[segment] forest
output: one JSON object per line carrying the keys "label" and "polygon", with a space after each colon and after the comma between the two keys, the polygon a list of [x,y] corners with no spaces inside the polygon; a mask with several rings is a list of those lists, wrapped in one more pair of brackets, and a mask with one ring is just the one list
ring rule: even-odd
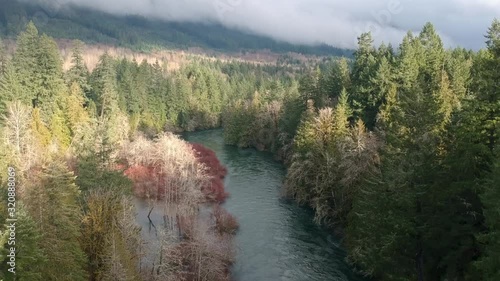
{"label": "forest", "polygon": [[[1,53],[0,84],[1,139],[0,156],[2,191],[0,212],[2,223],[2,279],[8,280],[229,280],[229,267],[234,261],[233,237],[238,227],[236,220],[221,205],[227,196],[222,181],[226,173],[213,152],[202,146],[188,143],[169,131],[194,130],[220,126],[218,115],[230,86],[217,66],[194,63],[176,73],[166,73],[161,66],[116,59],[104,54],[96,68],[90,74],[81,57],[81,42],[75,42],[71,68],[63,73],[61,56],[53,39],[40,33],[32,22],[17,38],[17,48],[13,54]],[[135,216],[134,197],[147,199],[151,211],[157,209],[164,213],[166,226],[159,228],[155,245],[143,243]],[[11,219],[17,219],[14,244],[10,239],[12,230],[7,228]],[[16,198],[15,205],[10,205],[12,196]],[[10,256],[12,251],[16,253],[14,262]]]}
{"label": "forest", "polygon": [[[500,118],[500,21],[495,20],[486,32],[486,48],[477,52],[461,48],[447,49],[431,23],[426,24],[419,34],[408,33],[397,48],[385,44],[375,47],[370,33],[361,34],[353,57],[336,57],[317,64],[306,72],[288,66],[212,60],[198,58],[174,71],[168,71],[159,62],[152,64],[114,57],[105,53],[90,73],[83,61],[81,51],[84,42],[75,41],[70,70],[63,71],[61,56],[54,40],[29,22],[17,38],[14,53],[0,47],[0,177],[2,189],[0,200],[2,279],[14,280],[8,263],[11,250],[9,239],[11,178],[15,178],[17,220],[15,258],[16,280],[231,280],[230,267],[235,261],[234,236],[238,229],[238,221],[221,205],[228,196],[223,184],[226,171],[213,152],[203,146],[186,142],[173,133],[223,127],[226,144],[268,151],[288,167],[282,194],[315,210],[315,221],[342,235],[349,263],[361,273],[374,280],[500,280],[500,188],[499,126]],[[143,244],[135,217],[134,197],[146,198],[153,208],[164,211],[165,222],[155,247]]]}
{"label": "forest", "polygon": [[432,24],[426,24],[419,34],[408,33],[397,48],[383,44],[376,48],[369,32],[358,37],[359,44],[352,60],[342,59],[317,67],[299,78],[298,88],[293,86],[282,96],[279,91],[269,92],[257,91],[251,98],[236,100],[223,114],[223,127],[227,143],[244,147],[254,147],[272,152],[289,167],[283,187],[283,194],[315,210],[315,221],[341,231],[348,254],[348,261],[365,275],[380,280],[500,280],[500,159],[499,155],[500,111],[500,21],[495,20],[486,34],[486,49],[475,52],[460,48],[446,49]]}

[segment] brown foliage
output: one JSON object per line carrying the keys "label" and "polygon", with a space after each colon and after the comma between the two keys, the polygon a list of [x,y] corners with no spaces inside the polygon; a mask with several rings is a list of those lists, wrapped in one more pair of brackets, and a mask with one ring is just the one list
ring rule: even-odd
{"label": "brown foliage", "polygon": [[184,270],[178,272],[179,276],[178,280],[197,281],[230,281],[230,273],[229,268],[234,262],[235,253],[233,245],[233,236],[229,234],[224,234],[214,233],[214,228],[205,220],[203,221],[199,220],[188,226],[185,239],[173,250],[182,256],[181,263]]}
{"label": "brown foliage", "polygon": [[234,216],[230,214],[227,210],[223,208],[219,205],[216,205],[213,210],[212,214],[214,218],[215,222],[215,226],[217,230],[220,234],[235,234],[239,227],[239,224]]}
{"label": "brown foliage", "polygon": [[[159,239],[160,245],[152,251],[159,249],[159,253],[150,271],[151,275],[148,280],[183,280],[190,281],[229,280],[229,267],[234,261],[235,254],[232,242],[233,235],[238,227],[236,219],[218,205],[228,196],[224,191],[223,180],[228,171],[221,165],[214,152],[198,144],[191,145],[172,134],[165,134],[153,141],[139,137],[132,143],[125,146],[121,154],[126,163],[125,175],[134,182],[134,188],[136,195],[147,198],[154,199],[156,204],[161,204],[165,214],[165,219],[173,222],[163,229],[164,232]],[[209,202],[216,205],[211,212],[200,211],[200,204]]]}
{"label": "brown foliage", "polygon": [[127,161],[129,168],[124,172],[134,183],[134,190],[137,195],[143,197],[164,200],[169,203],[176,203],[181,207],[185,207],[189,209],[183,211],[192,212],[203,199],[202,187],[208,184],[209,178],[203,165],[198,162],[188,144],[172,134],[164,134],[154,141],[149,141],[141,137],[126,146],[122,153],[122,157]]}

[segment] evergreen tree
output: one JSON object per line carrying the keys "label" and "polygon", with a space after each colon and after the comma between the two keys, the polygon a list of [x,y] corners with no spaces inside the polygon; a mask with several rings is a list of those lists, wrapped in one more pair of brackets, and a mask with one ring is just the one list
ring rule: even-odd
{"label": "evergreen tree", "polygon": [[351,75],[351,80],[353,85],[351,97],[351,103],[356,117],[361,117],[366,125],[371,129],[375,123],[375,117],[378,111],[378,107],[382,99],[381,93],[375,91],[375,87],[372,81],[376,71],[377,60],[375,51],[373,47],[373,40],[370,33],[363,33],[358,39],[358,48],[354,54],[354,63]]}
{"label": "evergreen tree", "polygon": [[66,98],[64,109],[64,113],[66,117],[69,129],[71,130],[71,135],[74,136],[83,123],[84,124],[90,121],[90,117],[88,111],[84,108],[85,100],[84,93],[78,83],[74,82],[70,87],[69,94]]}
{"label": "evergreen tree", "polygon": [[[450,122],[453,96],[446,73],[442,71],[443,55],[442,44],[431,25],[426,25],[418,39],[413,39],[410,34],[404,39],[398,60],[398,77],[400,88],[390,87],[386,102],[380,115],[386,143],[382,151],[382,160],[380,173],[375,174],[364,186],[359,199],[355,202],[350,218],[351,224],[348,228],[352,259],[366,268],[368,273],[386,280],[398,280],[405,278],[424,280],[433,276],[446,276],[454,279],[464,269],[434,258],[442,248],[434,245],[447,222],[452,221],[455,214],[444,214],[441,208],[443,196],[448,196],[452,205],[458,193],[448,191],[443,193],[444,187],[437,188],[441,184],[448,186],[440,180],[444,155],[442,144],[446,136],[445,131]],[[457,242],[462,243],[466,238],[469,233],[457,234]],[[435,272],[438,263],[445,267],[444,272]],[[439,212],[442,216],[438,222],[433,219],[433,214]],[[389,275],[384,272],[389,268],[394,268]],[[377,233],[366,238],[367,233]],[[426,65],[418,63],[425,59]],[[458,251],[457,255],[465,253]]]}
{"label": "evergreen tree", "polygon": [[57,109],[52,116],[50,126],[50,130],[53,136],[53,140],[57,146],[59,152],[64,152],[69,147],[71,139],[71,132],[66,121],[65,116],[63,111]]}
{"label": "evergreen tree", "polygon": [[42,35],[39,40],[39,48],[37,54],[37,67],[32,75],[34,75],[37,80],[35,101],[35,105],[40,107],[42,112],[46,117],[51,116],[64,101],[63,94],[65,94],[66,88],[63,78],[62,63],[57,45],[53,39],[45,35]]}
{"label": "evergreen tree", "polygon": [[27,207],[30,214],[36,222],[39,233],[42,235],[39,247],[47,254],[47,263],[41,270],[43,280],[70,280],[74,281],[83,280],[88,280],[85,255],[79,245],[78,238],[80,235],[80,209],[78,203],[78,199],[80,192],[78,188],[75,184],[75,176],[63,164],[56,162],[52,162],[42,170],[40,175],[38,175],[34,185],[27,190],[27,199],[30,203]]}
{"label": "evergreen tree", "polygon": [[[139,95],[138,85],[135,81],[134,68],[135,70],[136,66],[124,59],[120,62],[117,72],[118,85],[121,99],[120,103],[122,110],[126,109],[129,114],[140,114],[142,107],[141,99],[143,98]],[[124,103],[126,108],[122,105]]]}
{"label": "evergreen tree", "polygon": [[444,65],[444,58],[445,54],[442,41],[431,23],[427,23],[423,28],[419,35],[418,40],[419,43],[417,49],[418,57],[418,61],[420,64],[419,79],[420,85],[425,92],[433,92],[438,91],[442,77]]}
{"label": "evergreen tree", "polygon": [[39,108],[35,108],[32,112],[31,117],[30,128],[34,138],[35,142],[38,143],[40,149],[39,151],[48,147],[51,142],[52,136],[52,135],[47,125],[43,121],[41,118]]}
{"label": "evergreen tree", "polygon": [[394,84],[394,76],[391,64],[390,63],[386,56],[381,56],[377,64],[377,69],[375,75],[371,78],[371,82],[374,87],[374,91],[377,93],[379,97],[375,103],[375,106],[369,111],[367,108],[364,115],[367,116],[367,120],[372,120],[372,123],[368,125],[371,127],[375,126],[377,120],[377,116],[381,108],[382,104],[384,104],[388,94]]}
{"label": "evergreen tree", "polygon": [[350,69],[349,64],[346,58],[342,58],[334,63],[333,67],[330,72],[330,75],[328,83],[329,89],[328,88],[330,98],[334,98],[338,97],[341,93],[344,88],[349,92],[351,89],[351,84]]}
{"label": "evergreen tree", "polygon": [[294,140],[294,155],[285,180],[285,190],[288,195],[295,198],[299,203],[312,205],[316,212],[316,221],[328,223],[345,223],[346,215],[348,211],[351,198],[340,183],[342,176],[341,161],[343,154],[341,148],[345,146],[349,131],[349,122],[352,112],[348,104],[348,96],[344,89],[335,108],[325,108],[316,113],[310,104],[308,109],[305,113]]}
{"label": "evergreen tree", "polygon": [[419,59],[417,55],[417,46],[418,42],[410,31],[404,38],[399,48],[399,55],[396,60],[397,67],[396,70],[396,74],[399,87],[403,92],[411,91],[412,89],[416,87],[419,73]]}
{"label": "evergreen tree", "polygon": [[[294,137],[298,127],[300,123],[301,117],[303,113],[306,109],[306,104],[301,97],[298,91],[298,86],[293,86],[291,91],[285,96],[283,103],[283,110],[282,117],[280,120],[280,128],[283,145],[288,147],[284,148],[286,150],[290,149],[289,145],[292,141]],[[283,155],[286,157],[289,155]],[[289,151],[284,151],[286,153]]]}
{"label": "evergreen tree", "polygon": [[16,74],[15,70],[13,66],[10,62],[5,69],[5,73],[0,78],[0,113],[5,114],[6,112],[8,103],[17,100],[21,101],[24,105],[31,105],[31,97],[24,91],[17,73]]}
{"label": "evergreen tree", "polygon": [[472,63],[472,57],[470,53],[464,49],[458,48],[446,53],[445,68],[450,80],[450,86],[456,97],[454,108],[461,108],[463,104],[460,102],[466,98],[467,92],[470,86],[471,71]]}
{"label": "evergreen tree", "polygon": [[124,198],[121,192],[115,186],[115,190],[105,190],[96,188],[85,197],[85,212],[82,220],[83,224],[81,242],[82,246],[89,258],[91,276],[92,280],[136,280],[139,278],[136,266],[139,257],[137,251],[139,247],[139,228],[129,221],[134,218],[133,207],[130,203],[129,198]]}
{"label": "evergreen tree", "polygon": [[499,222],[500,206],[499,202],[500,194],[498,183],[500,179],[500,162],[498,157],[500,140],[499,139],[500,130],[498,125],[500,121],[500,91],[498,67],[500,66],[500,21],[495,19],[487,34],[487,53],[480,53],[478,67],[474,73],[475,77],[476,100],[473,101],[476,118],[479,123],[476,127],[479,138],[481,144],[487,147],[489,157],[485,159],[492,172],[486,182],[484,192],[481,197],[484,208],[484,213],[488,232],[480,236],[481,241],[485,244],[484,250],[486,252],[477,265],[485,281],[496,280],[500,277],[500,273],[499,269],[500,263],[498,256],[500,228]]}
{"label": "evergreen tree", "polygon": [[28,95],[28,98],[34,107],[40,107],[42,112],[42,117],[45,121],[49,121],[58,104],[53,101],[60,102],[61,95],[65,89],[62,77],[62,63],[56,43],[49,37],[45,35],[39,36],[38,31],[31,21],[27,26],[25,31],[18,36],[17,43],[17,48],[12,60],[16,76],[21,86],[21,90],[24,95]]}
{"label": "evergreen tree", "polygon": [[18,36],[16,43],[17,47],[12,59],[12,64],[19,80],[19,82],[22,87],[21,92],[29,95],[29,102],[35,102],[39,84],[39,78],[34,74],[35,70],[39,68],[38,63],[37,56],[39,52],[39,41],[38,31],[32,21],[27,26],[25,31]]}
{"label": "evergreen tree", "polygon": [[104,118],[111,115],[118,110],[118,98],[116,80],[116,70],[112,59],[109,54],[106,53],[101,56],[98,64],[92,75],[92,98],[96,104],[99,118]]}
{"label": "evergreen tree", "polygon": [[476,265],[481,272],[482,280],[489,281],[498,280],[500,277],[500,261],[498,258],[498,253],[500,250],[500,189],[497,185],[500,181],[500,161],[497,160],[492,174],[487,181],[485,191],[481,198],[484,205],[484,213],[486,220],[486,224],[488,228],[488,232],[479,237],[485,246],[484,249],[485,253]]}
{"label": "evergreen tree", "polygon": [[326,92],[321,92],[320,80],[322,76],[320,68],[316,68],[316,70],[312,71],[308,74],[302,77],[299,84],[299,91],[303,100],[305,104],[308,100],[312,100],[314,104],[318,107],[322,107],[324,104],[324,95],[326,95]]}
{"label": "evergreen tree", "polygon": [[73,83],[77,83],[77,85],[81,88],[83,92],[85,97],[89,93],[91,89],[88,80],[89,76],[89,72],[85,64],[83,59],[82,50],[84,46],[83,42],[77,40],[73,42],[73,48],[71,58],[72,67],[66,72],[66,78],[68,86],[72,86]]}
{"label": "evergreen tree", "polygon": [[17,209],[16,238],[16,280],[28,280],[39,281],[46,280],[42,274],[46,265],[48,253],[44,251],[41,246],[42,240],[42,235],[35,222],[26,211],[23,203],[19,202],[17,205]]}

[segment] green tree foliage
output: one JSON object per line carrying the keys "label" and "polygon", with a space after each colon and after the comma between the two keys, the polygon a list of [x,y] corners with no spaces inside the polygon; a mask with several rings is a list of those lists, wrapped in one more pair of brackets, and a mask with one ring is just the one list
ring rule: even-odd
{"label": "green tree foliage", "polygon": [[473,108],[474,116],[480,123],[476,125],[482,136],[482,143],[486,143],[491,152],[494,148],[498,139],[498,126],[500,115],[500,106],[498,103],[500,89],[498,83],[500,75],[497,70],[500,63],[500,45],[499,41],[500,27],[499,21],[495,20],[487,35],[487,50],[479,52],[476,56],[473,71],[473,76],[472,89],[475,93],[474,97],[475,99]]}
{"label": "green tree foliage", "polygon": [[17,43],[17,49],[13,56],[12,62],[16,76],[21,86],[22,95],[28,95],[26,99],[36,107],[40,107],[44,115],[43,118],[48,121],[55,108],[54,100],[58,100],[58,98],[64,90],[64,85],[62,77],[62,64],[56,43],[50,38],[45,35],[39,36],[38,31],[34,24],[31,21],[27,26],[26,30],[18,36]]}
{"label": "green tree foliage", "polygon": [[[16,277],[20,280],[29,280],[38,281],[45,280],[43,274],[44,268],[47,264],[48,257],[49,253],[45,252],[40,246],[42,243],[42,235],[35,222],[28,213],[22,203],[18,204],[17,213],[16,242]],[[5,274],[8,276],[12,274]]]}
{"label": "green tree foliage", "polygon": [[[39,246],[47,255],[47,263],[42,269],[42,276],[44,280],[88,280],[86,269],[86,258],[78,241],[80,234],[80,209],[78,203],[78,198],[80,194],[80,189],[76,186],[74,175],[62,164],[57,162],[53,162],[46,166],[37,177],[36,183],[27,190],[27,199],[30,204],[26,207],[36,223],[38,230],[41,235],[41,242]],[[66,273],[61,276],[61,272]]]}
{"label": "green tree foliage", "polygon": [[474,108],[474,113],[478,115],[476,120],[480,122],[475,128],[479,134],[479,143],[487,147],[490,153],[485,154],[491,156],[486,159],[492,171],[485,182],[484,192],[481,196],[484,206],[484,213],[488,232],[481,234],[480,239],[482,243],[483,241],[485,254],[478,262],[477,266],[484,280],[495,280],[500,277],[498,251],[500,245],[498,237],[500,232],[499,217],[500,203],[499,205],[500,191],[498,184],[500,179],[500,163],[498,156],[498,152],[500,140],[499,134],[500,94],[500,89],[498,83],[499,74],[496,70],[500,65],[500,21],[495,19],[487,34],[487,54],[481,54],[479,63],[480,71],[474,74],[484,73],[479,77],[475,77],[478,82],[475,86],[477,91],[477,100],[473,100]]}
{"label": "green tree foliage", "polygon": [[91,89],[88,82],[89,76],[89,72],[85,64],[83,59],[82,52],[84,45],[82,41],[75,40],[73,43],[73,48],[71,58],[72,67],[66,72],[66,81],[69,86],[72,86],[74,82],[81,88],[84,94],[89,93]]}
{"label": "green tree foliage", "polygon": [[[289,67],[282,59],[277,66],[193,58],[179,69],[168,71],[159,63],[114,58],[105,53],[91,74],[83,62],[80,43],[75,43],[71,67],[65,74],[54,40],[40,34],[31,22],[18,37],[16,51],[10,61],[1,61],[0,86],[1,139],[0,148],[0,168],[15,164],[25,185],[21,198],[19,239],[24,242],[19,254],[19,266],[29,280],[138,280],[138,229],[133,222],[133,206],[130,198],[131,182],[125,178],[117,163],[127,152],[119,151],[131,138],[144,139],[136,134],[153,137],[165,131],[190,131],[224,126],[225,142],[243,147],[252,147],[273,152],[289,165],[284,186],[285,194],[314,209],[317,222],[343,227],[350,261],[364,273],[380,280],[498,280],[498,242],[499,170],[498,155],[500,106],[499,102],[500,24],[496,19],[487,33],[486,49],[476,52],[460,49],[446,50],[434,27],[427,23],[418,35],[407,33],[397,51],[383,44],[375,48],[370,34],[361,34],[354,59],[326,59],[313,65]],[[162,247],[161,252],[172,260],[160,264],[180,270],[190,266],[201,269],[198,274],[210,274],[204,263],[192,264],[194,259],[211,258],[203,231],[193,228],[183,248]],[[134,148],[136,160],[151,156],[148,151]],[[169,267],[155,274],[167,278],[173,278]],[[4,211],[0,206],[0,220],[5,221]],[[170,144],[163,139],[154,146]],[[178,256],[182,248],[189,257]],[[188,209],[194,213],[196,205],[191,204]],[[226,267],[217,267],[218,275]],[[76,180],[69,166],[78,174]]]}
{"label": "green tree foliage", "polygon": [[42,120],[40,114],[40,109],[38,108],[33,109],[33,110],[31,114],[30,127],[30,131],[33,135],[33,138],[35,142],[39,147],[37,148],[45,148],[49,146],[51,142],[52,137],[52,133],[50,131],[48,127]]}
{"label": "green tree foliage", "polygon": [[71,84],[69,91],[69,95],[67,95],[63,111],[67,119],[68,126],[71,131],[71,135],[74,136],[82,126],[90,121],[90,116],[87,110],[83,107],[85,103],[85,97],[83,91],[77,82]]}
{"label": "green tree foliage", "polygon": [[[255,147],[261,150],[266,150],[276,152],[280,146],[279,140],[280,128],[280,122],[282,111],[281,106],[281,102],[275,100],[269,102],[263,101],[260,93],[256,92],[251,100],[243,101],[237,101],[224,112],[223,117],[225,132],[225,139],[228,144],[237,145],[241,147]],[[247,121],[252,119],[252,123]]]}
{"label": "green tree foliage", "polygon": [[351,89],[351,85],[350,68],[348,60],[345,58],[343,58],[335,62],[333,67],[330,71],[330,76],[328,80],[328,90],[330,93],[330,98],[334,98],[339,96],[343,89],[345,89],[349,92]]}
{"label": "green tree foliage", "polygon": [[499,202],[500,194],[500,190],[497,183],[500,181],[500,167],[498,159],[493,172],[486,183],[485,187],[485,191],[481,198],[485,209],[484,213],[489,231],[479,237],[481,242],[485,245],[484,252],[485,250],[484,256],[478,261],[476,265],[479,269],[483,280],[492,281],[500,278],[500,272],[499,270],[500,262],[497,254],[500,249],[500,226],[499,222],[500,206]]}
{"label": "green tree foliage", "polygon": [[351,75],[351,79],[353,86],[351,93],[351,103],[357,117],[361,117],[366,124],[371,128],[374,126],[376,113],[378,112],[378,107],[382,99],[381,93],[376,91],[373,81],[376,72],[377,64],[376,51],[373,46],[373,40],[370,33],[363,33],[358,39],[358,48],[354,55],[354,61]]}
{"label": "green tree foliage", "polygon": [[134,224],[134,218],[133,207],[128,199],[121,192],[114,192],[125,189],[106,190],[96,187],[88,192],[84,199],[85,205],[84,214],[82,220],[83,224],[81,241],[82,247],[89,258],[89,265],[93,280],[138,280],[139,278],[136,266],[139,258],[138,254],[139,244],[139,233],[140,229]]}
{"label": "green tree foliage", "polygon": [[77,176],[76,182],[82,191],[86,193],[96,189],[101,188],[106,191],[112,191],[126,195],[131,195],[127,192],[131,190],[132,184],[120,171],[114,171],[106,170],[95,155],[84,158],[81,158],[77,164]]}
{"label": "green tree foliage", "polygon": [[34,24],[31,21],[27,26],[25,31],[20,34],[17,39],[17,48],[12,60],[13,66],[22,87],[22,91],[25,95],[29,95],[29,102],[33,101],[37,92],[37,76],[33,72],[39,67],[37,64],[37,56],[39,48],[38,40],[39,38],[38,31]]}
{"label": "green tree foliage", "polygon": [[310,205],[316,210],[316,221],[330,223],[345,223],[353,200],[358,192],[357,185],[373,168],[378,161],[378,140],[366,131],[364,124],[361,120],[354,126],[350,125],[348,120],[353,115],[348,103],[348,99],[345,89],[340,97],[335,109],[328,108],[320,109],[317,114],[311,104],[305,114],[294,141],[294,149],[295,153],[288,171],[284,187],[287,194],[295,198],[301,203]]}
{"label": "green tree foliage", "polygon": [[110,116],[118,110],[118,98],[116,76],[116,71],[113,60],[107,52],[100,57],[99,62],[95,70],[93,71],[91,79],[92,83],[92,98],[97,107],[97,114],[101,120]]}
{"label": "green tree foliage", "polygon": [[71,132],[64,114],[62,110],[57,109],[52,116],[50,124],[50,130],[52,133],[53,138],[53,142],[58,146],[59,151],[63,152],[69,147],[71,139]]}
{"label": "green tree foliage", "polygon": [[[433,26],[427,23],[417,37],[408,32],[396,53],[391,46],[382,45],[376,50],[368,33],[359,37],[359,47],[355,54],[351,69],[345,60],[307,71],[300,80],[299,94],[276,99],[282,103],[278,131],[282,144],[278,152],[289,166],[284,186],[285,192],[300,203],[309,205],[316,210],[316,221],[346,226],[346,244],[349,250],[349,260],[358,266],[367,274],[382,280],[434,280],[480,280],[481,276],[494,276],[492,258],[481,259],[476,268],[472,266],[495,237],[495,226],[487,209],[495,210],[496,205],[480,194],[484,179],[490,176],[498,142],[498,78],[498,21],[495,21],[487,36],[487,49],[476,54],[459,48],[447,51]],[[263,100],[271,96],[267,93],[258,97],[243,99],[231,105],[225,113],[224,124],[226,141],[231,144],[259,147],[257,131],[261,122]],[[494,198],[495,189],[489,188],[487,194]],[[483,214],[483,204],[488,201],[485,205],[486,223]],[[351,92],[347,103],[346,89]]]}
{"label": "green tree foliage", "polygon": [[3,74],[0,78],[0,113],[5,114],[7,110],[7,104],[15,100],[19,100],[24,104],[30,104],[30,100],[28,95],[24,92],[18,75],[15,71],[13,64],[7,64]]}
{"label": "green tree foliage", "polygon": [[[420,280],[438,277],[450,279],[463,278],[471,274],[470,264],[477,258],[478,245],[473,233],[480,232],[482,223],[481,206],[474,183],[479,175],[473,163],[482,165],[476,156],[469,158],[474,151],[470,131],[470,112],[461,111],[464,103],[464,90],[468,84],[468,66],[466,56],[459,57],[459,51],[452,51],[448,56],[450,63],[462,65],[462,69],[448,73],[442,70],[447,55],[443,51],[441,42],[431,25],[427,24],[417,39],[410,34],[403,40],[398,60],[397,79],[400,88],[392,88],[380,113],[380,124],[386,143],[382,151],[382,163],[380,173],[365,183],[362,192],[351,213],[348,237],[352,260],[367,269],[366,273],[389,280],[401,280],[408,276]],[[393,270],[390,275],[384,271],[397,265],[397,270]],[[368,237],[367,233],[377,233]]]}

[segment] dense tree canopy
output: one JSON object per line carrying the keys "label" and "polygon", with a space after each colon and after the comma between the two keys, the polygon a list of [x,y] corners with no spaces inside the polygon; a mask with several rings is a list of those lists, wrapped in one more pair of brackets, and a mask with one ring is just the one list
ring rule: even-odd
{"label": "dense tree canopy", "polygon": [[[18,208],[16,213],[19,225],[17,229],[16,264],[18,275],[14,279],[5,261],[0,267],[4,280],[142,280],[204,280],[201,275],[211,274],[218,280],[227,280],[232,258],[231,238],[237,225],[233,218],[214,201],[213,218],[216,229],[194,223],[197,212],[184,217],[174,217],[179,227],[178,231],[169,231],[180,236],[175,239],[159,238],[163,246],[146,250],[160,262],[142,265],[145,251],[139,228],[135,221],[135,207],[131,198],[133,185],[123,170],[127,164],[126,147],[134,139],[143,139],[142,135],[154,137],[168,130],[179,131],[219,127],[224,103],[228,101],[231,86],[228,75],[224,73],[226,65],[220,62],[195,61],[174,72],[167,72],[160,65],[115,58],[106,53],[101,56],[95,70],[89,72],[81,54],[82,42],[75,42],[70,69],[63,73],[61,56],[54,40],[40,33],[31,21],[18,37],[16,51],[8,58],[1,52],[0,95],[0,167],[6,171],[9,166],[16,170]],[[154,152],[158,157],[168,150],[187,166],[198,160],[192,147],[184,141],[175,137],[176,142],[166,142]],[[7,190],[10,186],[2,173],[0,180],[2,188],[0,215],[2,221],[0,258],[7,261],[10,248],[7,238]],[[182,170],[174,173],[169,166],[164,168],[166,181],[179,182],[178,177],[185,176],[185,197],[202,194],[202,190],[209,189],[192,180],[193,175]],[[197,209],[202,202],[185,200],[179,208]],[[208,179],[207,171],[198,163],[199,178]],[[216,247],[227,249],[222,253],[212,251],[210,241],[218,241]],[[251,88],[257,83],[256,79],[238,80]],[[213,264],[201,264],[199,253],[210,258]],[[248,74],[257,67],[234,62],[235,67],[249,68]],[[181,261],[175,271],[166,270],[176,259]],[[217,199],[225,196],[223,187],[219,185]],[[199,227],[206,227],[206,231],[197,233]],[[220,230],[229,223],[231,230]],[[191,233],[184,237],[177,233]],[[164,261],[167,254],[172,260]],[[163,174],[156,171],[155,178]]]}
{"label": "dense tree canopy", "polygon": [[[201,203],[226,196],[217,185],[218,195],[203,193],[211,182],[191,146],[169,133],[223,127],[225,140],[229,144],[271,151],[288,166],[283,193],[314,209],[317,223],[343,229],[349,262],[363,273],[378,280],[495,280],[499,278],[500,193],[499,188],[500,88],[500,22],[495,20],[486,35],[486,48],[477,52],[456,48],[447,50],[432,24],[426,24],[419,34],[408,33],[397,48],[384,45],[375,48],[370,33],[360,35],[358,49],[352,58],[331,58],[308,68],[293,68],[282,62],[272,65],[195,58],[174,71],[167,71],[161,64],[117,58],[108,53],[101,56],[95,69],[90,73],[82,60],[81,42],[75,44],[71,67],[64,73],[56,43],[30,23],[18,37],[16,51],[8,57],[0,47],[0,169],[15,166],[19,173],[20,195],[18,240],[23,242],[18,254],[19,279],[28,280],[139,280],[144,272],[141,267],[140,230],[133,221],[132,187],[143,196],[152,196],[167,204],[180,204],[173,219],[179,222],[175,244],[167,236],[159,238],[161,246],[153,251],[157,263],[147,274],[154,280],[228,280],[227,270],[233,260],[228,233],[234,233],[237,223],[218,206],[212,210],[215,228],[195,223]],[[0,220],[6,221],[6,197],[1,195]],[[2,191],[7,191],[7,179],[1,174]],[[214,250],[214,245],[226,249],[220,253]],[[6,258],[6,244],[0,255]],[[0,269],[7,273],[5,262]],[[59,277],[62,269],[68,275]]]}
{"label": "dense tree canopy", "polygon": [[260,127],[263,106],[257,101],[267,98],[263,95],[238,102],[227,110],[224,124],[227,142],[244,146],[250,145],[274,151],[289,165],[284,187],[285,194],[316,210],[316,221],[344,228],[349,261],[364,273],[379,280],[498,280],[498,157],[500,91],[498,81],[500,23],[495,19],[486,36],[487,48],[476,53],[459,48],[446,50],[434,27],[428,22],[417,36],[409,31],[396,51],[384,44],[375,49],[370,33],[362,34],[352,64],[342,60],[312,70],[301,78],[297,93],[274,98],[279,118],[277,131],[280,141],[277,148],[258,146],[264,140],[254,131]]}

